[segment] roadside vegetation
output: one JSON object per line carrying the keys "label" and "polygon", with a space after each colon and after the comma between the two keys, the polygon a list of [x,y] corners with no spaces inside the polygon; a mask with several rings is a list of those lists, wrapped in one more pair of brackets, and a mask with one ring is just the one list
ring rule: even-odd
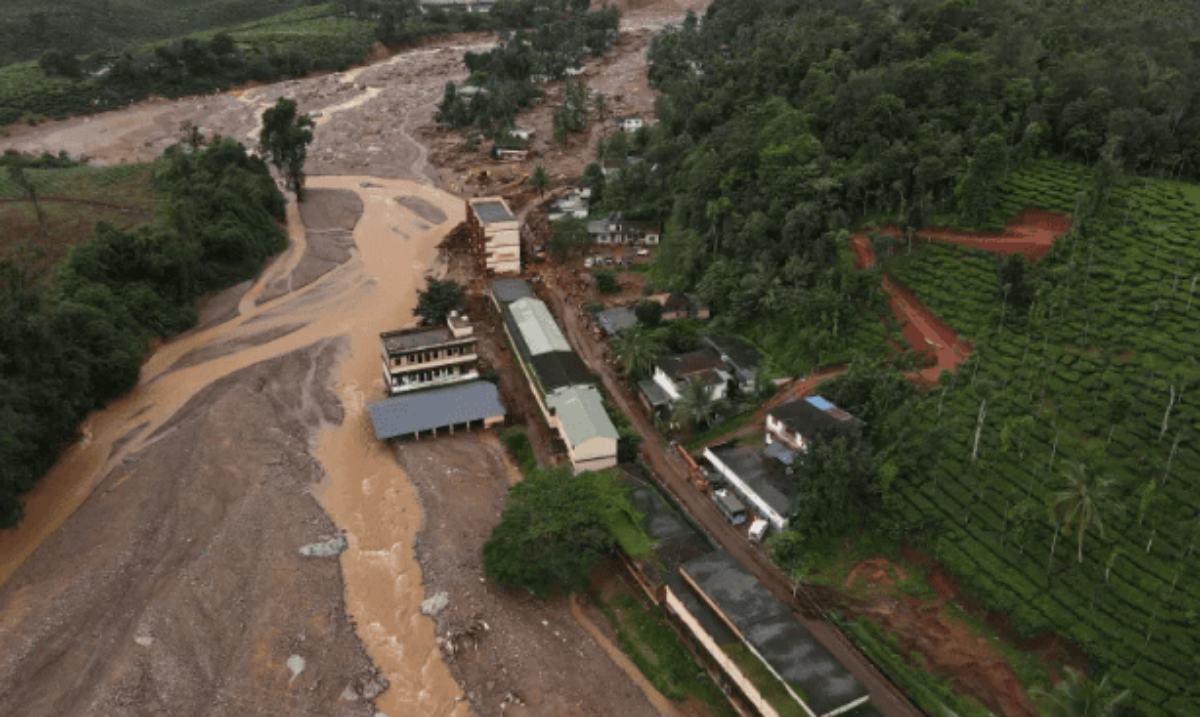
{"label": "roadside vegetation", "polygon": [[[1130,715],[1191,714],[1200,702],[1200,586],[1193,563],[1200,534],[1195,401],[1200,308],[1194,295],[1200,266],[1194,235],[1200,216],[1200,151],[1200,62],[1193,50],[1195,8],[1166,3],[1093,6],[919,1],[898,9],[868,3],[719,2],[655,40],[650,51],[652,85],[659,89],[658,124],[620,141],[645,158],[601,180],[593,169],[586,176],[597,209],[666,223],[654,285],[696,293],[714,309],[714,330],[735,331],[766,350],[777,367],[796,376],[841,360],[850,362],[847,373],[822,385],[820,394],[863,419],[861,438],[819,436],[795,474],[809,507],[799,508],[794,529],[774,538],[772,553],[787,569],[865,535],[895,544],[904,538],[942,563],[991,610],[1008,614],[1018,638],[1055,631],[1088,653],[1092,682],[1132,694],[1119,708]],[[935,383],[914,388],[902,371],[921,362],[887,319],[880,282],[885,271],[963,336],[969,359]],[[913,230],[929,225],[997,229],[1028,207],[1070,215],[1070,231],[1034,262],[913,239]],[[614,353],[631,377],[647,370],[661,345],[641,329],[614,342]],[[892,226],[891,236],[872,237],[880,263],[867,270],[855,269],[850,234],[871,223]]]}
{"label": "roadside vegetation", "polygon": [[583,590],[597,561],[618,548],[636,558],[649,556],[652,543],[641,527],[641,515],[629,499],[629,487],[617,480],[615,470],[575,474],[568,466],[527,470],[524,479],[509,489],[501,519],[483,548],[484,572],[500,586],[521,588],[536,596],[548,596],[558,591],[566,594]]}
{"label": "roadside vegetation", "polygon": [[56,459],[60,449],[75,438],[80,420],[136,384],[141,363],[152,339],[181,331],[196,323],[195,301],[200,295],[255,276],[266,258],[284,248],[286,240],[277,223],[284,217],[284,203],[263,161],[248,156],[243,146],[228,137],[204,146],[173,146],[154,164],[154,211],[152,224],[125,230],[109,223],[97,223],[94,236],[74,247],[54,269],[51,281],[31,281],[27,257],[18,254],[0,258],[0,401],[4,407],[0,424],[0,526],[14,525],[22,516],[18,495],[32,487]]}

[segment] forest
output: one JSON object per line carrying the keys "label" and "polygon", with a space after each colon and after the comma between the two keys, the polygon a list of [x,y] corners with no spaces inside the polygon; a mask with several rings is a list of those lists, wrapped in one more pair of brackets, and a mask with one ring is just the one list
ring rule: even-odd
{"label": "forest", "polygon": [[469,75],[467,84],[479,88],[478,94],[469,97],[462,95],[454,84],[448,84],[436,119],[446,127],[457,128],[472,126],[490,131],[496,137],[502,138],[520,109],[528,107],[542,95],[536,84],[565,78],[568,70],[588,56],[603,57],[618,38],[619,13],[616,7],[589,13],[587,3],[572,3],[567,15],[537,26],[534,33],[509,32],[503,35],[497,47],[485,53],[468,52],[463,60]]}
{"label": "forest", "polygon": [[[1122,710],[1133,715],[1195,714],[1200,682],[1200,587],[1193,564],[1200,526],[1194,390],[1199,384],[1194,293],[1200,261],[1195,228],[1200,208],[1200,44],[1194,5],[1166,3],[970,1],[865,2],[717,1],[706,13],[655,39],[650,50],[652,84],[659,90],[658,124],[620,142],[646,159],[602,180],[601,207],[667,224],[655,282],[696,292],[713,307],[717,329],[735,330],[765,349],[779,374],[802,375],[819,366],[849,361],[849,372],[822,387],[822,394],[865,419],[862,436],[837,437],[799,468],[802,493],[813,502],[861,506],[862,511],[799,511],[800,524],[820,519],[820,534],[787,534],[776,555],[784,562],[868,530],[897,543],[902,537],[935,557],[1026,637],[1053,631],[1082,647],[1092,661],[1090,672],[1134,693]],[[941,317],[972,347],[967,361],[932,386],[907,390],[880,357],[880,277],[886,271]],[[1034,263],[943,244],[914,242],[912,231],[930,225],[995,229],[1029,206],[1070,216],[1072,230]],[[895,225],[898,236],[877,238],[878,266],[855,270],[850,235],[870,223]],[[846,474],[849,494],[837,495],[803,476],[813,472]]]}
{"label": "forest", "polygon": [[165,151],[154,167],[155,211],[152,225],[128,232],[104,223],[97,224],[94,238],[72,248],[49,282],[32,280],[20,257],[0,259],[0,526],[9,527],[21,519],[19,495],[33,486],[55,461],[61,448],[75,439],[82,418],[134,386],[151,338],[166,337],[192,326],[196,322],[195,301],[200,295],[255,276],[266,259],[286,246],[286,236],[278,225],[284,216],[284,201],[264,163],[231,138],[223,138],[201,147],[176,145]]}
{"label": "forest", "polygon": [[366,58],[376,41],[393,48],[414,43],[422,37],[466,31],[531,27],[556,19],[555,9],[565,7],[565,2],[541,5],[532,0],[501,0],[489,14],[422,10],[416,0],[350,0],[332,3],[268,3],[264,7],[301,6],[237,25],[210,25],[199,17],[180,26],[189,32],[145,42],[119,41],[119,33],[100,46],[69,43],[71,23],[64,20],[43,31],[58,38],[33,56],[26,51],[21,60],[0,68],[0,124],[114,109],[150,96],[176,97],[228,89],[249,81],[267,81],[330,69],[340,71]]}

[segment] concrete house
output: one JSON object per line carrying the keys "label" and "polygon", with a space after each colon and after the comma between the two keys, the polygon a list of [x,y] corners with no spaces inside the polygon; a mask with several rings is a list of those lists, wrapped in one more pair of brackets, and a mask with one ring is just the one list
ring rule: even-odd
{"label": "concrete house", "polygon": [[767,444],[778,443],[798,451],[807,450],[807,443],[815,433],[822,430],[835,429],[857,421],[858,419],[819,396],[812,396],[775,407],[767,412],[765,423],[765,440]]}
{"label": "concrete house", "polygon": [[664,293],[647,296],[648,300],[657,302],[663,306],[662,320],[667,321],[685,318],[709,319],[711,314],[707,304],[692,294],[670,293]]}
{"label": "concrete house", "polygon": [[704,344],[719,355],[722,361],[735,378],[738,390],[746,394],[753,393],[756,388],[756,378],[762,358],[761,353],[745,342],[733,336],[725,335],[720,336],[710,335],[703,338]]}
{"label": "concrete house", "polygon": [[504,200],[499,197],[469,199],[467,203],[467,227],[475,253],[481,256],[486,270],[497,274],[521,272],[520,226],[518,221]]}
{"label": "concrete house", "polygon": [[477,369],[476,338],[468,318],[454,312],[447,320],[447,326],[433,328],[417,327],[382,333],[380,337],[382,350],[383,374],[392,395],[476,379],[480,376]]}
{"label": "concrete house", "polygon": [[601,244],[622,244],[655,245],[660,242],[661,234],[661,227],[654,223],[626,220],[619,212],[602,219],[588,222],[587,230],[593,242]]}
{"label": "concrete house", "polygon": [[713,400],[722,400],[727,397],[729,385],[732,379],[719,355],[709,349],[700,350],[661,359],[655,367],[652,378],[674,402],[680,399],[685,386],[693,380],[698,379],[706,385]]}
{"label": "concrete house", "polygon": [[624,116],[615,118],[615,120],[619,128],[626,133],[632,133],[645,126],[644,120],[638,116]]}
{"label": "concrete house", "polygon": [[569,456],[576,473],[592,470],[602,470],[616,465],[616,457],[618,434],[605,410],[598,389],[589,385],[573,385],[556,391],[545,398],[550,412],[548,421],[559,433],[566,444]]}
{"label": "concrete house", "polygon": [[776,531],[786,529],[796,494],[793,480],[787,468],[755,447],[732,444],[707,447],[702,454],[716,472],[716,482],[723,482],[762,518],[767,520]]}

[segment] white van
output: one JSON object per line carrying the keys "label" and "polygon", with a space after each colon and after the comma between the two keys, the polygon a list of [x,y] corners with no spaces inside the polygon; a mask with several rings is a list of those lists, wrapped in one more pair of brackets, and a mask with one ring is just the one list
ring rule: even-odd
{"label": "white van", "polygon": [[765,537],[769,527],[768,521],[761,519],[757,519],[752,522],[748,532],[749,538],[753,543],[761,543]]}

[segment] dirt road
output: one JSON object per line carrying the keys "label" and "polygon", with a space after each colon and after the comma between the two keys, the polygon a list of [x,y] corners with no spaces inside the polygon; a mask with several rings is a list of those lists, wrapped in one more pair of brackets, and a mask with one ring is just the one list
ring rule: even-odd
{"label": "dirt road", "polygon": [[613,364],[606,358],[606,345],[594,339],[584,326],[581,311],[556,286],[545,286],[544,296],[566,330],[568,339],[591,369],[599,375],[608,393],[632,421],[635,428],[644,438],[641,451],[660,483],[702,528],[746,567],[779,599],[793,608],[798,617],[869,690],[872,702],[888,717],[915,717],[921,714],[895,686],[877,671],[840,632],[802,610],[793,592],[792,582],[770,560],[761,548],[750,543],[743,532],[730,525],[720,513],[713,502],[689,481],[687,467],[682,458],[670,449],[644,413],[640,404],[620,379]]}

